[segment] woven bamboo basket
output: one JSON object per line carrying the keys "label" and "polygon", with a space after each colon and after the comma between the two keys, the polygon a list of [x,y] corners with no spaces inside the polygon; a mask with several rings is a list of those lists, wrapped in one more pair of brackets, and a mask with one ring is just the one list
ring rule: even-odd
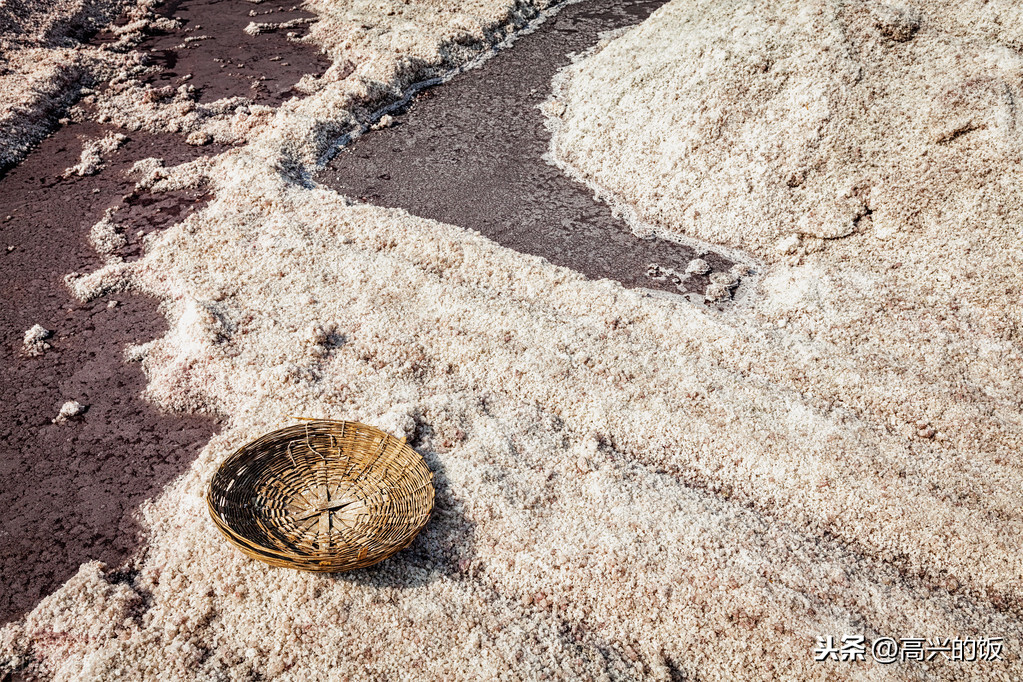
{"label": "woven bamboo basket", "polygon": [[389,557],[409,545],[428,520],[434,503],[432,473],[421,456],[401,439],[394,438],[376,428],[356,422],[312,420],[304,424],[278,429],[242,447],[224,462],[211,481],[206,500],[215,524],[233,544],[250,556],[273,565],[311,571],[338,572],[370,566]]}

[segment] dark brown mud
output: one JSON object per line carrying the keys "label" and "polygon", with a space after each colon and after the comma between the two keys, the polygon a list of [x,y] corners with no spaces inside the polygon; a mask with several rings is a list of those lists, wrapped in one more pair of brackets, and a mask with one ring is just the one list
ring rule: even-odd
{"label": "dark brown mud", "polygon": [[[481,66],[458,75],[446,83],[422,91],[404,108],[393,113],[395,124],[364,134],[339,152],[316,179],[350,197],[382,206],[403,208],[416,215],[472,229],[514,250],[537,255],[591,277],[615,279],[628,287],[642,287],[676,293],[704,293],[713,272],[726,271],[735,263],[722,254],[701,252],[665,239],[640,239],[602,202],[595,200],[591,191],[542,159],[551,140],[538,107],[550,95],[552,77],[569,62],[568,53],[585,51],[598,41],[600,33],[640,23],[665,0],[597,0],[568,5],[532,33],[519,37],[511,49],[502,50]],[[651,264],[681,272],[697,256],[712,266],[710,272],[685,278],[680,287],[670,276],[655,279],[647,274]]]}
{"label": "dark brown mud", "polygon": [[171,0],[156,8],[156,14],[182,22],[178,30],[154,33],[138,47],[148,54],[150,63],[163,67],[162,72],[151,80],[154,86],[171,85],[175,87],[187,82],[199,89],[199,102],[208,102],[227,97],[243,96],[261,104],[276,105],[297,94],[293,87],[305,74],[321,75],[330,65],[331,61],[312,46],[294,41],[308,31],[307,24],[251,35],[243,30],[251,22],[262,24],[277,24],[300,19],[313,19],[313,15],[288,4],[243,2],[238,0]]}
{"label": "dark brown mud", "polygon": [[[112,206],[127,243],[115,252],[127,261],[141,256],[143,234],[172,225],[203,205],[208,198],[201,189],[160,193],[136,192],[125,172],[136,160],[154,156],[170,166],[224,150],[222,146],[191,147],[175,135],[152,135],[86,122],[59,127],[18,165],[0,174],[0,365],[5,373],[0,385],[0,577],[0,624],[18,617],[72,576],[83,562],[95,559],[115,566],[124,562],[138,546],[137,506],[183,472],[220,425],[211,417],[164,414],[140,397],[146,382],[140,367],[124,363],[124,347],[161,336],[167,327],[155,301],[140,295],[118,294],[82,304],[72,298],[63,280],[68,272],[90,272],[103,264],[88,239],[90,229]],[[163,71],[152,78],[155,84],[178,84],[184,78],[199,90],[202,102],[239,95],[272,106],[296,94],[293,85],[306,73],[320,74],[330,63],[311,46],[287,39],[286,31],[301,36],[305,26],[251,36],[243,30],[251,21],[275,23],[313,16],[290,7],[225,0],[174,0],[159,7],[161,15],[184,20],[180,29],[150,36],[140,46]],[[64,170],[77,164],[84,140],[100,138],[110,131],[128,135],[129,141],[107,157],[105,168],[93,176],[62,178]],[[21,345],[25,332],[37,323],[53,333],[42,356],[26,356]],[[52,423],[63,403],[71,399],[88,406],[84,414],[63,424]],[[93,37],[100,42],[110,37],[101,31]]]}

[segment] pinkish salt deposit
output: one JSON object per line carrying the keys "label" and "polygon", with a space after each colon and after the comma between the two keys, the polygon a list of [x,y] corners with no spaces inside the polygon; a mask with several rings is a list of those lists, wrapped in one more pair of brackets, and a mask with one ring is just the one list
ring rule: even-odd
{"label": "pinkish salt deposit", "polygon": [[[0,4],[0,127],[5,132],[0,138],[0,170],[20,160],[34,144],[53,128],[55,117],[62,115],[92,84],[141,67],[138,62],[139,54],[125,51],[139,40],[153,18],[150,11],[156,0],[129,2],[125,0],[61,0],[50,2],[23,0]],[[98,46],[84,45],[79,39],[106,26],[123,11],[128,23],[113,30],[117,40]]]}
{"label": "pinkish salt deposit", "polygon": [[[1016,82],[1007,2],[895,10],[877,3],[676,1],[571,67],[559,84],[554,156],[660,230],[748,249],[768,264],[759,292],[727,315],[642,295],[509,250],[463,229],[352,201],[300,180],[339,136],[370,123],[369,113],[416,81],[459,66],[534,14],[537,7],[482,0],[452,10],[438,3],[309,4],[321,18],[309,34],[336,62],[303,99],[222,117],[128,109],[156,125],[237,137],[247,145],[183,170],[152,162],[137,167],[157,192],[161,183],[208,182],[216,197],[207,208],[150,240],[144,258],[67,280],[82,299],[130,287],[160,298],[172,326],[165,336],[127,351],[149,376],[148,396],[166,409],[217,411],[230,419],[186,473],[142,510],[150,540],[127,577],[91,563],[23,620],[0,630],[0,658],[62,680],[179,678],[366,679],[672,679],[1018,679],[1023,673],[1021,468],[1019,259],[1018,134],[1013,111],[996,95]],[[438,512],[412,549],[359,576],[331,577],[270,568],[229,549],[206,516],[202,494],[217,465],[239,446],[296,415],[364,420],[413,438],[438,476]],[[818,665],[810,652],[818,635],[1005,637],[1005,660],[980,664]],[[931,99],[973,123],[950,137],[901,113]],[[913,159],[925,149],[929,167],[913,176]]]}

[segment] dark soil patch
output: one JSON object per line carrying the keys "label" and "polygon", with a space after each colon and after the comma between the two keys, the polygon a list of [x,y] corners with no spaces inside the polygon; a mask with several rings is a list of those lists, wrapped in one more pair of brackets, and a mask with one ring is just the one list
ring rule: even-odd
{"label": "dark soil patch", "polygon": [[[107,167],[93,176],[61,178],[64,169],[77,164],[83,141],[118,129],[88,122],[60,127],[17,166],[0,175],[0,301],[0,352],[6,372],[0,388],[0,497],[0,623],[17,618],[73,575],[81,563],[95,558],[113,566],[123,563],[137,546],[139,530],[134,515],[139,505],[184,471],[219,426],[212,418],[164,414],[140,398],[146,379],[140,369],[123,362],[124,347],[163,335],[167,326],[153,299],[123,293],[84,304],[72,299],[62,279],[68,272],[91,272],[103,263],[88,241],[89,229],[113,206],[128,243],[116,253],[127,260],[141,257],[143,235],[178,222],[209,199],[201,189],[152,194],[134,192],[135,181],[123,175],[135,160],[159,157],[169,166],[225,150],[223,146],[188,147],[179,136],[129,132],[129,141],[107,159]],[[158,14],[183,21],[180,29],[150,36],[139,46],[162,71],[151,79],[154,84],[176,86],[187,81],[200,91],[200,102],[241,95],[262,104],[276,105],[296,94],[292,87],[304,74],[321,74],[331,63],[312,46],[288,39],[305,34],[306,25],[251,36],[243,30],[250,22],[275,23],[314,16],[290,6],[232,0],[172,0],[157,7]],[[52,331],[51,348],[37,358],[22,354],[23,334],[36,323]],[[77,400],[89,407],[82,416],[62,425],[51,423],[66,400]],[[94,44],[111,40],[109,32],[92,35]]]}
{"label": "dark soil patch", "polygon": [[[163,414],[139,397],[147,381],[140,368],[123,362],[124,347],[163,335],[167,326],[153,299],[125,293],[83,304],[72,299],[62,280],[66,272],[89,272],[102,264],[88,240],[89,229],[111,205],[123,206],[116,219],[133,225],[124,257],[140,253],[137,231],[167,228],[206,201],[199,189],[138,197],[124,171],[137,159],[155,155],[171,165],[220,149],[185,146],[177,136],[130,133],[128,142],[108,159],[106,168],[95,176],[60,178],[62,171],[78,162],[83,138],[99,138],[113,128],[85,123],[61,127],[23,161],[0,178],[0,300],[0,354],[5,375],[0,386],[0,503],[0,622],[13,620],[72,576],[81,563],[95,558],[115,566],[126,560],[137,544],[138,527],[133,515],[142,501],[154,495],[185,469],[219,426],[211,418]],[[51,348],[37,358],[22,354],[23,333],[37,323],[52,331]],[[82,417],[62,425],[51,423],[66,400],[77,400],[89,407]]]}
{"label": "dark soil patch", "polygon": [[152,64],[163,66],[163,71],[150,81],[155,85],[179,85],[188,82],[200,91],[199,101],[208,102],[227,97],[243,96],[261,104],[276,105],[297,94],[292,88],[304,74],[321,75],[332,63],[313,46],[289,39],[289,32],[295,39],[305,34],[309,26],[303,25],[255,35],[243,31],[249,23],[278,23],[315,17],[310,13],[298,10],[294,6],[267,2],[257,4],[238,0],[170,0],[155,9],[159,15],[183,21],[181,28],[168,32],[159,32],[146,39],[138,49],[148,52]]}
{"label": "dark soil patch", "polygon": [[568,52],[582,52],[594,44],[601,32],[636,24],[662,4],[665,0],[598,0],[571,5],[483,65],[418,94],[405,109],[394,113],[395,125],[364,134],[339,153],[316,179],[348,196],[382,206],[401,207],[413,214],[473,229],[509,248],[540,256],[594,278],[612,278],[629,287],[643,287],[676,293],[691,292],[703,294],[711,273],[685,279],[682,292],[670,278],[659,281],[646,275],[650,263],[682,272],[694,257],[703,257],[714,271],[728,270],[734,262],[721,254],[700,252],[664,239],[640,239],[585,187],[542,160],[551,140],[538,107],[550,94],[550,81],[558,70],[569,63]]}

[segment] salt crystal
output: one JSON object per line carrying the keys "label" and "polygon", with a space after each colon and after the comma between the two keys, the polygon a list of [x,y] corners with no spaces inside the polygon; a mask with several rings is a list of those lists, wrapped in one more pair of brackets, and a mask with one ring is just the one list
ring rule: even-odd
{"label": "salt crystal", "polygon": [[69,400],[62,405],[56,418],[52,422],[57,424],[64,423],[75,417],[79,416],[85,412],[86,406],[75,400]]}

